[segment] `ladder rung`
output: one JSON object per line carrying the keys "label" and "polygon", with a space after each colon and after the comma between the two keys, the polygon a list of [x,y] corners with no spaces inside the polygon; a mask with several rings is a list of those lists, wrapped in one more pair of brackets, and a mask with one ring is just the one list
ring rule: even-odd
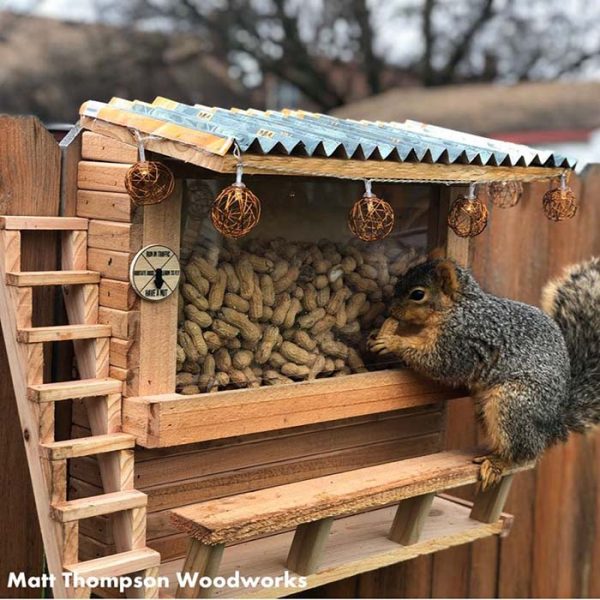
{"label": "ladder rung", "polygon": [[88,339],[106,337],[111,337],[111,326],[95,324],[91,325],[83,324],[77,324],[75,325],[23,328],[17,331],[17,341],[23,343],[33,343]]}
{"label": "ladder rung", "polygon": [[51,402],[64,400],[90,397],[121,393],[123,384],[120,380],[109,378],[102,378],[98,379],[90,379],[33,385],[28,388],[28,396],[31,401],[38,402]]}
{"label": "ladder rung", "polygon": [[15,230],[88,230],[88,220],[84,218],[70,217],[53,217],[19,216],[2,216],[0,219],[0,229]]}
{"label": "ladder rung", "polygon": [[62,522],[67,522],[76,521],[93,517],[147,506],[147,495],[137,490],[128,490],[115,492],[79,499],[57,503],[52,505],[52,512],[55,519]]}
{"label": "ladder rung", "polygon": [[69,459],[123,450],[135,447],[135,437],[129,434],[121,433],[115,433],[113,434],[105,434],[68,440],[64,441],[40,444],[41,452],[48,460],[58,460]]}
{"label": "ladder rung", "polygon": [[111,576],[116,577],[142,570],[160,566],[160,554],[149,548],[143,548],[145,549],[133,550],[74,564],[64,565],[64,570],[84,578],[93,577]]}
{"label": "ladder rung", "polygon": [[82,270],[80,271],[48,271],[26,272],[8,272],[6,275],[6,282],[8,285],[22,287],[64,285],[93,284],[99,283],[100,277],[100,273],[96,271],[90,271]]}

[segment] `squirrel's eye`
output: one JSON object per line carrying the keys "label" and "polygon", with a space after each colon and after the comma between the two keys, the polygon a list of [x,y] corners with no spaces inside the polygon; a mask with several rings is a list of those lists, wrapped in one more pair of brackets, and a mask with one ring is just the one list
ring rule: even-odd
{"label": "squirrel's eye", "polygon": [[424,290],[419,288],[412,290],[409,295],[409,299],[415,301],[420,301],[424,299],[426,294]]}

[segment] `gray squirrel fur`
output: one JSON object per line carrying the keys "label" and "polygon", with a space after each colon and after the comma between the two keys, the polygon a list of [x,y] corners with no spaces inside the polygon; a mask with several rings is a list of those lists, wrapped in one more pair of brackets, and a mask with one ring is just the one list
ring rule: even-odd
{"label": "gray squirrel fur", "polygon": [[[382,335],[371,342],[372,351],[397,354],[408,366],[433,379],[450,385],[467,387],[477,402],[479,419],[487,432],[497,475],[504,466],[536,459],[548,447],[567,438],[569,430],[582,431],[600,422],[600,259],[596,258],[571,268],[560,278],[547,285],[542,296],[545,312],[527,304],[495,296],[482,290],[469,271],[446,259],[430,260],[409,270],[398,282],[390,314],[399,322],[397,335]],[[409,295],[416,290],[424,290],[425,298],[414,302]]]}

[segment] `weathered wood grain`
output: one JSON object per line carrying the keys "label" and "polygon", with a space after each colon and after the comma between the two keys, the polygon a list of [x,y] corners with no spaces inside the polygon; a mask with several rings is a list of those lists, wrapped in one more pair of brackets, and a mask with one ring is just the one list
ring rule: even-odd
{"label": "weathered wood grain", "polygon": [[138,159],[138,153],[137,146],[126,144],[115,139],[88,131],[85,131],[82,136],[81,155],[83,159],[93,161],[109,162],[128,163],[135,163]]}
{"label": "weathered wood grain", "polygon": [[91,161],[80,161],[78,171],[78,186],[80,190],[89,190],[113,192],[122,193],[126,192],[125,183],[125,176],[131,164],[97,162]]}
{"label": "weathered wood grain", "polygon": [[136,210],[129,197],[126,193],[110,192],[106,192],[80,189],[77,193],[77,216],[110,221],[129,223],[135,220]]}
{"label": "weathered wood grain", "polygon": [[264,490],[191,505],[173,510],[171,514],[175,525],[193,537],[207,544],[235,542],[266,534],[280,532],[300,524],[370,509],[415,496],[448,490],[476,482],[478,477],[478,466],[473,463],[471,453],[449,451],[333,475],[323,478],[312,479]]}
{"label": "weathered wood grain", "polygon": [[127,283],[129,276],[129,268],[132,256],[132,253],[114,251],[105,249],[88,248],[88,269],[100,272],[102,278],[113,279]]}
{"label": "weathered wood grain", "polygon": [[122,281],[106,278],[102,278],[100,282],[99,291],[99,305],[105,307],[125,311],[135,309],[139,303],[139,298],[135,293],[128,281]]}

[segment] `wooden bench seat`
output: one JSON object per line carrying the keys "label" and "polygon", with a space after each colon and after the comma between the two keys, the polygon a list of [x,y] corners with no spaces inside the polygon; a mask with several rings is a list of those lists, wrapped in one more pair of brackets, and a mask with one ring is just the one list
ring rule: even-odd
{"label": "wooden bench seat", "polygon": [[[460,451],[449,451],[350,471],[182,507],[171,511],[172,523],[192,538],[184,567],[187,572],[199,572],[209,576],[217,574],[225,546],[239,543],[296,528],[286,563],[288,569],[300,575],[308,575],[317,571],[334,519],[395,504],[399,504],[386,536],[393,542],[407,546],[417,543],[436,493],[477,482],[479,467],[472,462],[473,454]],[[478,494],[470,518],[485,523],[498,522],[510,485],[513,471],[529,467],[525,466],[509,471],[497,488]],[[178,591],[178,597],[194,597],[205,594],[207,590],[184,588]]]}

